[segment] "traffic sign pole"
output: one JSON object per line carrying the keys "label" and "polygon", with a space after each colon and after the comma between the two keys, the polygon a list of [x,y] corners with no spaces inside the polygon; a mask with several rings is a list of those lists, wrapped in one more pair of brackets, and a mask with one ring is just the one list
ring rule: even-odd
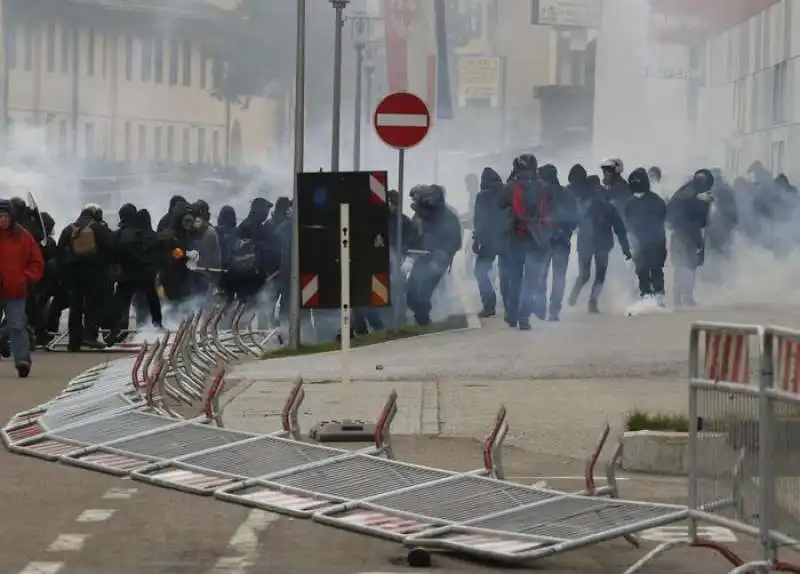
{"label": "traffic sign pole", "polygon": [[[395,92],[385,97],[376,107],[373,122],[377,134],[384,143],[398,150],[398,201],[396,219],[397,226],[396,237],[398,254],[402,254],[403,226],[403,210],[405,155],[405,150],[415,146],[423,140],[430,130],[431,115],[425,102],[416,95],[406,92]],[[398,328],[402,323],[402,305],[395,304],[395,320]],[[402,261],[400,261],[394,273],[400,273]]]}
{"label": "traffic sign pole", "polygon": [[[398,152],[398,201],[396,217],[396,243],[398,252],[401,256],[398,258],[397,273],[402,273],[402,252],[403,228],[403,207],[405,156],[405,150],[401,148]],[[402,295],[398,292],[395,296],[394,316],[395,328],[398,329],[403,325],[405,306],[402,300]]]}

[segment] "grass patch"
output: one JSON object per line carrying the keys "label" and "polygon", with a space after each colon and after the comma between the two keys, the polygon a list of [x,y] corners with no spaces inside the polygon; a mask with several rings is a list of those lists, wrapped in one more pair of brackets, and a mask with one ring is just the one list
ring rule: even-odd
{"label": "grass patch", "polygon": [[[389,329],[355,337],[351,339],[351,348],[357,348],[407,338],[465,328],[468,326],[466,315],[454,315],[446,319],[423,326],[415,325],[406,325],[396,329]],[[265,353],[263,359],[271,359],[302,355],[316,354],[340,350],[341,344],[337,341],[328,342],[306,345],[301,344],[299,349],[295,350],[285,347]]]}
{"label": "grass patch", "polygon": [[627,431],[632,432],[646,430],[672,432],[689,432],[689,421],[686,415],[675,413],[653,413],[637,410],[630,412],[627,416],[625,426]]}

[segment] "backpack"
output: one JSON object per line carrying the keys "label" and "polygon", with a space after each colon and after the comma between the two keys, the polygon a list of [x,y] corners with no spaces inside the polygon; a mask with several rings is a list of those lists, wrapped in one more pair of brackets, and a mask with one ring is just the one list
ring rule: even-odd
{"label": "backpack", "polygon": [[80,257],[90,256],[97,253],[97,245],[94,230],[90,224],[76,224],[72,225],[71,239],[70,243],[73,254]]}
{"label": "backpack", "polygon": [[250,238],[238,238],[235,243],[229,257],[228,261],[227,270],[228,274],[236,278],[246,278],[257,277],[262,274],[261,265],[261,258],[257,242]]}
{"label": "backpack", "polygon": [[545,239],[546,235],[552,235],[554,224],[549,203],[549,189],[534,182],[533,185],[539,186],[537,190],[538,200],[536,213],[533,218],[527,211],[524,185],[520,182],[515,182],[512,189],[512,211],[514,218],[514,230],[517,236],[530,238],[539,246],[543,247],[549,244],[549,237]]}

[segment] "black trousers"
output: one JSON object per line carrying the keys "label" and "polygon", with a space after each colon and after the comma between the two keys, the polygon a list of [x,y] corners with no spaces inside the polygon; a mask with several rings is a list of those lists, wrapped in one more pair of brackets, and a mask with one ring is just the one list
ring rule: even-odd
{"label": "black trousers", "polygon": [[70,350],[77,350],[84,341],[97,339],[100,326],[110,321],[109,309],[113,302],[110,298],[106,276],[103,269],[98,269],[90,265],[73,267],[69,272],[67,282],[69,294],[69,317],[68,321],[69,345]]}
{"label": "black trousers", "polygon": [[134,298],[138,295],[144,298],[147,304],[152,322],[156,325],[161,325],[163,320],[160,300],[155,285],[155,275],[147,274],[133,278],[121,278],[117,283],[114,302],[115,316],[115,323],[111,330],[115,337],[129,328],[130,311]]}
{"label": "black trousers", "polygon": [[573,286],[569,301],[571,305],[575,304],[582,290],[591,279],[591,271],[592,261],[594,261],[595,267],[595,274],[593,283],[590,294],[590,304],[596,305],[602,292],[606,279],[609,260],[609,250],[588,248],[578,250],[578,275]]}

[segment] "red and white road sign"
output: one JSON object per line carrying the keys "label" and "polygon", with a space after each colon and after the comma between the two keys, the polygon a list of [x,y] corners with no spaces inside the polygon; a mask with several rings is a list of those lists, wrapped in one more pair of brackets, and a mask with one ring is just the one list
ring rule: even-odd
{"label": "red and white road sign", "polygon": [[398,149],[407,149],[418,145],[426,136],[430,129],[431,117],[426,103],[416,95],[406,92],[396,92],[387,96],[377,105],[374,115],[373,124],[380,139],[389,146]]}

